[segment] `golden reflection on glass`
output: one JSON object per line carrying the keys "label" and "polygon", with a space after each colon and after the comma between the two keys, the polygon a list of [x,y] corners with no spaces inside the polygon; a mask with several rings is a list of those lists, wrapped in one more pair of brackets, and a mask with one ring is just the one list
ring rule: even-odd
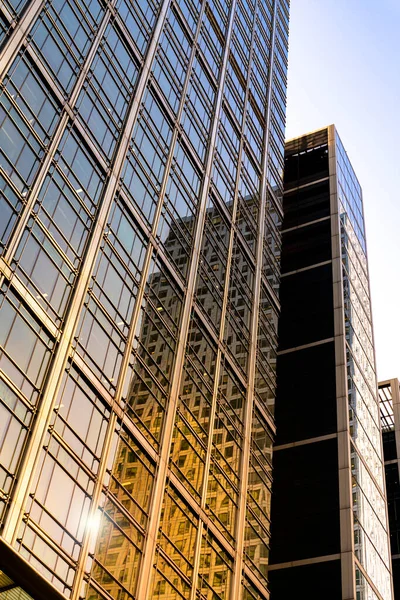
{"label": "golden reflection on glass", "polygon": [[249,469],[247,501],[245,545],[245,562],[258,578],[262,576],[267,582],[267,570],[269,555],[269,543],[271,492],[271,482],[272,440],[260,414],[256,410],[253,414],[252,432],[251,455]]}
{"label": "golden reflection on glass", "polygon": [[[246,390],[232,367],[224,359],[221,366],[214,412],[213,407],[217,346],[194,311],[191,316],[170,452],[169,468],[199,505],[205,492],[205,512],[229,543],[235,547],[236,520],[239,497]],[[94,539],[87,600],[98,600],[100,588],[119,600],[134,597],[146,531],[150,498],[155,469],[124,429],[120,428],[114,438],[114,448],[107,473],[106,488],[102,496],[98,516],[91,525]],[[170,273],[154,258],[147,280],[127,377],[124,410],[154,448],[159,451],[170,390],[182,302],[182,297]],[[194,558],[198,519],[170,483],[164,496],[153,575],[150,584],[150,597],[168,600],[189,599],[193,585]],[[254,413],[246,527],[245,560],[257,576],[265,576],[268,562],[270,493],[270,456],[272,443],[261,416]],[[226,344],[240,369],[247,370],[253,297],[254,270],[243,242],[235,235],[225,331]],[[264,288],[261,298],[256,385],[258,397],[272,413],[275,367],[273,350],[276,333],[276,315],[267,292]],[[232,561],[208,532],[203,538],[197,584],[203,599],[228,598]],[[226,238],[228,231],[214,209],[207,210],[207,220],[219,237]],[[215,304],[215,298],[207,285],[197,290],[196,300],[203,309]],[[205,246],[203,260],[213,265],[213,273],[222,269],[221,257],[215,253],[212,246]],[[176,259],[177,242],[174,230],[163,244]],[[204,472],[209,445],[211,449],[209,473]],[[244,219],[241,226],[245,236],[246,230]],[[247,209],[251,211],[252,205],[247,201]]]}
{"label": "golden reflection on glass", "polygon": [[244,579],[242,586],[242,591],[241,600],[264,600],[264,596],[261,596],[260,592],[246,579]]}
{"label": "golden reflection on glass", "polygon": [[215,415],[210,469],[208,481],[207,496],[207,513],[230,543],[235,544],[236,515],[239,495],[239,475],[242,446],[243,422],[243,410],[245,398],[245,393],[239,381],[227,365],[223,365],[221,371],[219,390]]}
{"label": "golden reflection on glass", "polygon": [[130,380],[125,409],[127,414],[155,448],[159,447],[162,431],[162,426],[170,390],[178,331],[182,308],[182,294],[175,283],[171,275],[157,261],[153,261],[150,270],[140,314],[139,323],[134,341],[134,350],[128,376]]}
{"label": "golden reflection on glass", "polygon": [[175,491],[170,486],[165,492],[161,518],[155,562],[149,597],[154,598],[163,598],[163,600],[172,600],[184,598],[189,600],[193,576],[196,536],[198,527],[198,519]]}
{"label": "golden reflection on glass", "polygon": [[216,348],[205,333],[199,321],[193,316],[190,323],[186,355],[178,404],[170,456],[170,467],[190,493],[200,502],[210,425],[216,355]]}
{"label": "golden reflection on glass", "polygon": [[109,463],[110,467],[107,471],[106,490],[102,495],[97,515],[89,525],[92,529],[92,554],[90,579],[95,581],[94,586],[90,586],[86,596],[87,600],[96,600],[103,597],[95,590],[96,583],[114,598],[124,600],[133,597],[136,587],[147,522],[154,476],[154,465],[138,447],[127,431],[121,428],[115,434]]}
{"label": "golden reflection on glass", "polygon": [[[99,509],[98,532],[94,532],[94,546],[90,577],[114,598],[122,599],[134,597],[146,531],[155,467],[125,429],[121,428],[115,434],[107,472],[106,489],[102,497]],[[177,335],[182,305],[181,295],[171,277],[158,261],[153,260],[148,277],[133,349],[125,409],[126,414],[138,427],[153,446],[157,449],[161,438],[163,421],[170,389]],[[93,583],[87,595],[88,600],[94,600],[99,597]],[[180,434],[180,444],[185,443],[189,435],[187,426],[180,426],[187,434]]]}
{"label": "golden reflection on glass", "polygon": [[227,600],[229,596],[229,592],[232,575],[232,561],[228,554],[224,551],[217,541],[208,531],[203,537],[201,548],[198,581],[198,587],[200,591],[202,600],[215,600],[215,598],[223,600]]}

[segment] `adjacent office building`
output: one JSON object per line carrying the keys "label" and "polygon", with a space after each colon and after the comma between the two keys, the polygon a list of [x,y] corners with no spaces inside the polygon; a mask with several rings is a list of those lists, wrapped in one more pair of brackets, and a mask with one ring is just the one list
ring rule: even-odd
{"label": "adjacent office building", "polygon": [[1,6],[0,173],[0,593],[21,593],[21,597],[87,599],[267,599],[272,446],[280,263],[280,236],[289,0],[142,0],[5,0]]}
{"label": "adjacent office building", "polygon": [[379,382],[379,391],[383,447],[385,466],[386,484],[391,550],[394,593],[395,599],[400,597],[400,490],[399,471],[400,449],[400,386],[398,378]]}
{"label": "adjacent office building", "polygon": [[307,589],[307,599],[344,600],[390,600],[392,596],[388,527],[380,430],[380,416],[376,377],[365,232],[361,188],[334,125],[287,142],[285,155],[284,212],[282,239],[281,319],[279,329],[279,351],[277,363],[276,436],[274,451],[274,479],[272,499],[271,554],[270,578],[271,600],[283,600],[296,597],[299,589]]}

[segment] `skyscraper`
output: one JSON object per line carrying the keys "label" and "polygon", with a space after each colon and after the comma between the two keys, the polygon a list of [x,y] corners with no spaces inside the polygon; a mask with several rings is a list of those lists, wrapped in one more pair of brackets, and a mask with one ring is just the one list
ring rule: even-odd
{"label": "skyscraper", "polygon": [[272,600],[294,597],[299,588],[306,587],[308,599],[390,600],[392,596],[386,502],[384,484],[379,405],[376,376],[364,221],[361,188],[334,125],[287,142],[285,155],[284,216],[282,231],[282,276],[280,294],[282,311],[279,329],[279,353],[277,362],[276,443],[274,450],[274,480],[272,500],[271,553],[270,580]]}
{"label": "skyscraper", "polygon": [[386,484],[392,563],[393,581],[394,595],[395,599],[400,597],[400,478],[399,471],[400,449],[400,386],[398,378],[379,382],[379,391],[383,446],[385,464]]}
{"label": "skyscraper", "polygon": [[34,598],[108,599],[187,598],[268,598],[269,519],[277,333],[281,205],[289,0],[213,0],[206,2],[187,0],[54,0],[6,1],[1,6],[1,144],[0,263],[0,570],[0,590],[20,585]]}

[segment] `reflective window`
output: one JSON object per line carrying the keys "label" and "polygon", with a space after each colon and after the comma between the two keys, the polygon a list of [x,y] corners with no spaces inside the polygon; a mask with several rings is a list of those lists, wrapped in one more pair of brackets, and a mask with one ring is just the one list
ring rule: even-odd
{"label": "reflective window", "polygon": [[9,9],[16,15],[22,14],[21,13],[29,1],[30,0],[6,0],[6,4],[7,4]]}
{"label": "reflective window", "polygon": [[91,580],[113,598],[122,598],[126,599],[134,597],[140,566],[155,471],[154,465],[126,429],[118,425],[113,437],[112,448],[109,457],[105,483],[106,487],[102,495],[99,507],[91,527],[90,558],[86,567],[87,572],[86,581],[89,582],[85,597],[93,600],[103,598],[90,584]]}
{"label": "reflective window", "polygon": [[226,553],[217,541],[209,532],[203,536],[200,554],[200,560],[198,586],[200,588],[202,596],[207,600],[212,600],[216,597],[223,598],[227,598],[229,593],[233,567],[233,562],[229,555]]}
{"label": "reflective window", "polygon": [[0,367],[32,405],[36,404],[40,390],[46,374],[54,344],[54,342],[37,320],[23,305],[19,298],[3,285],[0,297],[0,343],[1,347],[0,360]]}
{"label": "reflective window", "polygon": [[176,144],[174,158],[167,185],[166,192],[158,227],[158,235],[169,257],[181,276],[186,280],[193,241],[193,235],[196,222],[197,203],[200,190],[200,176],[192,160],[188,151],[183,144],[178,141]]}
{"label": "reflective window", "polygon": [[4,80],[5,87],[0,100],[0,145],[4,154],[3,167],[5,172],[12,182],[21,193],[23,199],[27,194],[27,189],[31,184],[41,159],[59,120],[61,110],[51,91],[31,61],[21,54],[11,66]]}
{"label": "reflective window", "polygon": [[150,594],[151,598],[162,598],[165,593],[172,599],[189,598],[190,590],[189,582],[193,581],[194,557],[198,524],[198,519],[181,499],[171,486],[165,492],[160,526],[159,541],[154,563],[154,569]]}
{"label": "reflective window", "polygon": [[199,263],[196,290],[196,302],[202,309],[218,333],[221,326],[221,313],[225,281],[227,258],[231,228],[217,202],[210,195],[208,202],[202,244],[202,249],[201,258]]}
{"label": "reflective window", "polygon": [[195,495],[200,501],[202,488],[209,432],[216,358],[216,347],[205,331],[200,320],[192,316],[189,329],[186,357],[183,370],[180,393],[170,456],[170,468],[175,473],[192,495]]}
{"label": "reflective window", "polygon": [[208,144],[208,139],[215,96],[215,91],[214,86],[210,80],[198,57],[195,58],[188,90],[187,101],[184,108],[183,127],[200,160],[204,162],[205,154]]}
{"label": "reflective window", "polygon": [[174,282],[171,276],[161,262],[153,261],[149,273],[134,342],[134,347],[125,383],[126,391],[126,411],[128,415],[142,431],[152,444],[158,447],[167,403],[170,393],[178,332],[182,308],[182,292]]}
{"label": "reflective window", "polygon": [[92,62],[90,71],[84,84],[76,105],[77,110],[90,134],[95,140],[99,149],[107,159],[111,160],[120,136],[129,103],[134,90],[138,69],[135,59],[115,24],[108,26],[95,57]]}
{"label": "reflective window", "polygon": [[[75,369],[71,368],[65,373],[40,458],[39,474],[26,508],[29,519],[21,534],[23,547],[29,551],[29,560],[36,566],[43,553],[52,557],[47,563],[47,572],[55,585],[68,596],[73,579],[73,561],[78,559],[82,542],[88,526],[88,513],[95,477],[98,472],[105,439],[106,430],[110,412]],[[47,535],[60,547],[57,553],[48,541]]]}
{"label": "reflective window", "polygon": [[14,257],[19,275],[52,318],[57,322],[63,317],[82,259],[104,184],[104,176],[80,138],[72,131],[66,132],[61,141],[52,166],[39,192],[37,201]]}
{"label": "reflective window", "polygon": [[116,9],[120,17],[139,51],[144,55],[150,39],[151,33],[155,25],[156,18],[160,4],[160,1],[149,0],[136,3],[132,3],[127,0],[117,0]]}
{"label": "reflective window", "polygon": [[134,130],[131,147],[126,158],[122,172],[122,185],[135,207],[150,225],[153,220],[158,200],[170,144],[172,137],[172,127],[167,116],[155,94],[149,89],[144,97],[143,109]]}
{"label": "reflective window", "polygon": [[0,522],[2,524],[6,506],[10,503],[11,493],[24,448],[27,440],[28,428],[31,425],[33,417],[33,407],[21,395],[2,379],[0,379],[0,488],[2,492],[0,499]]}
{"label": "reflective window", "polygon": [[194,35],[198,19],[200,8],[200,0],[177,0],[177,4],[181,12],[185,19],[187,25]]}
{"label": "reflective window", "polygon": [[246,256],[244,249],[236,236],[233,243],[231,268],[230,275],[227,313],[225,325],[225,338],[227,346],[236,359],[243,371],[247,373],[248,355],[248,351],[250,340],[250,333],[253,299],[254,268],[249,256]]}
{"label": "reflective window", "polygon": [[177,111],[182,93],[183,85],[188,69],[188,63],[190,48],[190,43],[187,37],[184,29],[177,14],[171,9],[161,38],[158,51],[153,70],[153,74],[164,96],[174,113],[178,112]]}
{"label": "reflective window", "polygon": [[70,94],[82,64],[88,53],[92,39],[104,13],[104,9],[98,0],[53,0],[44,8],[30,34],[34,46],[45,63],[50,69],[61,88],[66,94]]}

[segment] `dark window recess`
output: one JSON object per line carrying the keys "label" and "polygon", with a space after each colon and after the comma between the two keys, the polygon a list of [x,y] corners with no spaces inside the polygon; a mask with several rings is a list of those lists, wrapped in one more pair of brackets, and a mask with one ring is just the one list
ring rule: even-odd
{"label": "dark window recess", "polygon": [[[0,539],[0,579],[2,570],[8,578],[13,579],[17,587],[9,589],[9,594],[3,589],[3,593],[0,592],[0,597],[17,598],[27,598],[26,593],[35,600],[65,600],[65,596],[59,591],[54,588],[51,583],[46,580],[38,570],[22,559],[17,551],[8,547],[4,541]],[[19,585],[22,589],[18,590]]]}
{"label": "dark window recess", "polygon": [[327,562],[282,569],[269,571],[271,600],[284,600],[306,598],[309,600],[337,600],[342,598],[341,581],[341,565],[340,560],[336,560]]}
{"label": "dark window recess", "polygon": [[398,465],[395,463],[385,465],[386,481],[386,487],[388,495],[392,495],[398,493],[400,496],[400,491],[399,474]]}
{"label": "dark window recess", "polygon": [[336,402],[335,354],[333,341],[325,344],[278,356],[277,363],[277,393],[275,405],[275,418],[277,430],[275,445],[284,444],[329,434],[337,431]]}
{"label": "dark window recess", "polygon": [[271,517],[271,546],[270,563],[274,564],[333,554],[340,551],[339,491],[338,472],[338,457],[337,438],[273,452],[273,479]]}
{"label": "dark window recess", "polygon": [[328,149],[327,145],[322,145],[318,147],[306,150],[285,157],[284,178],[284,183],[285,189],[306,184],[311,181],[316,181],[329,175]]}
{"label": "dark window recess", "polygon": [[397,463],[385,464],[386,483],[388,510],[388,514],[390,537],[392,555],[396,555],[400,554],[400,491],[399,472]]}
{"label": "dark window recess", "polygon": [[288,272],[303,268],[311,265],[330,260],[332,255],[331,250],[331,230],[330,219],[290,231],[282,234],[282,250],[281,263],[282,273]]}
{"label": "dark window recess", "polygon": [[395,437],[395,431],[387,431],[383,433],[383,444],[384,460],[387,461],[393,460],[397,458],[396,444]]}
{"label": "dark window recess", "polygon": [[289,193],[285,192],[283,199],[283,208],[284,214],[283,225],[283,229],[287,229],[309,222],[326,217],[330,215],[329,180],[318,184],[312,184],[306,188],[294,191]]}
{"label": "dark window recess", "polygon": [[394,597],[396,598],[400,598],[400,559],[398,558],[396,559],[392,559],[393,580],[394,586]]}
{"label": "dark window recess", "polygon": [[279,328],[279,349],[282,350],[333,337],[334,333],[333,314],[333,297],[332,266],[328,264],[283,278],[280,287],[280,297],[282,310]]}

